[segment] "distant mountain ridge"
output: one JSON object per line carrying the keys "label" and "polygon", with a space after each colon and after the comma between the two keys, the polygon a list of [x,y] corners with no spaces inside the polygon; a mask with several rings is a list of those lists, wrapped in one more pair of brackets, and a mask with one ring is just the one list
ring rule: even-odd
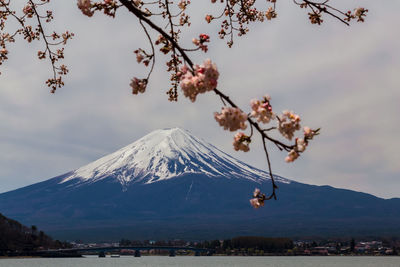
{"label": "distant mountain ridge", "polygon": [[0,194],[0,212],[27,224],[35,224],[59,239],[108,240],[118,240],[122,238],[137,239],[169,239],[179,238],[199,240],[231,237],[240,235],[301,236],[323,235],[327,236],[350,235],[400,235],[400,199],[384,200],[368,194],[325,186],[316,186],[298,183],[275,175],[279,188],[277,201],[269,201],[261,210],[255,210],[249,206],[249,199],[255,187],[270,191],[270,181],[268,173],[252,167],[228,155],[184,130],[177,128],[154,131],[135,142],[119,150],[76,170],[54,178],[16,190]]}

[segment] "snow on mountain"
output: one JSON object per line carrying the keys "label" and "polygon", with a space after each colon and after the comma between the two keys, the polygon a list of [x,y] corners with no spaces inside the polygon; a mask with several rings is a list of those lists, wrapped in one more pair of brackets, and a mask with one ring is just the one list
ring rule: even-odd
{"label": "snow on mountain", "polygon": [[[186,174],[204,174],[210,177],[221,177],[230,178],[247,179],[258,182],[269,178],[269,174],[246,164],[232,157],[213,146],[191,135],[188,131],[177,128],[173,128],[154,131],[131,144],[113,153],[103,157],[93,162],[74,171],[60,182],[75,181],[80,184],[85,183],[92,183],[110,177],[117,179],[123,185],[137,182],[146,183],[152,183],[163,180],[169,179]],[[289,183],[291,181],[277,176],[278,181],[284,183]]]}

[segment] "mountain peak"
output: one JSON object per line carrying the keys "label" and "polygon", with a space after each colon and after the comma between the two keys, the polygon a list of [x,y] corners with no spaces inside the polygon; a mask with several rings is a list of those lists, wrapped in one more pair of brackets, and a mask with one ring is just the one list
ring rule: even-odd
{"label": "mountain peak", "polygon": [[150,133],[147,135],[145,136],[156,135],[154,134],[165,136],[165,137],[170,136],[188,135],[191,135],[190,132],[184,129],[177,127],[173,127],[175,128],[167,128],[155,130]]}
{"label": "mountain peak", "polygon": [[[144,183],[151,183],[172,178],[186,174],[202,174],[212,177],[219,177],[245,179],[249,179],[255,181],[261,181],[269,178],[269,174],[265,172],[252,167],[226,154],[212,145],[192,135],[189,131],[179,128],[170,128],[166,129],[155,130],[131,144],[113,153],[103,157],[76,170],[60,182],[75,181],[79,183],[92,183],[107,178],[112,178],[116,179],[123,185],[139,182]],[[279,179],[283,182],[289,182],[285,179]]]}

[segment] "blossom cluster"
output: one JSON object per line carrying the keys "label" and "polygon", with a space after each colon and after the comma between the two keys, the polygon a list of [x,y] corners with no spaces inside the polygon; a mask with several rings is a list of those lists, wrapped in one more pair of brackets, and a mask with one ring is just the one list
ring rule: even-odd
{"label": "blossom cluster", "polygon": [[180,0],[179,4],[178,2],[178,6],[181,10],[185,10],[186,8],[190,3],[190,1],[188,0]]}
{"label": "blossom cluster", "polygon": [[[264,123],[268,123],[276,118],[278,122],[278,127],[272,127],[268,129],[262,130],[263,132],[275,129],[278,129],[281,135],[290,140],[292,140],[296,131],[300,129],[300,116],[288,110],[283,111],[282,116],[276,116],[272,110],[270,102],[271,99],[269,95],[265,95],[262,100],[252,99],[250,103],[252,110],[250,114],[250,121],[253,123],[251,119],[254,118],[259,122]],[[247,125],[246,126],[247,115],[238,108],[228,107],[223,107],[221,113],[214,113],[214,117],[225,130],[235,131],[239,129],[246,129]],[[295,145],[285,145],[276,140],[276,144],[279,146],[283,145],[284,148],[289,152],[285,159],[286,162],[293,162],[299,157],[301,153],[305,151],[309,140],[313,139],[314,136],[318,134],[319,129],[313,130],[309,127],[305,126],[304,129],[304,137],[295,139]],[[249,136],[242,132],[239,132],[234,135],[233,146],[236,151],[242,151],[246,152],[250,150],[249,146],[251,142],[252,134]],[[257,203],[257,199],[253,199],[253,204]],[[259,125],[255,124],[254,127],[260,127]]]}
{"label": "blossom cluster", "polygon": [[192,43],[197,46],[203,51],[206,52],[208,51],[208,46],[204,44],[210,41],[210,39],[209,35],[204,34],[200,34],[199,37],[199,39],[195,38],[192,39]]}
{"label": "blossom cluster", "polygon": [[305,151],[306,147],[308,144],[307,140],[302,138],[296,138],[295,145],[293,149],[289,151],[289,152],[286,158],[285,159],[286,162],[291,163],[289,162],[294,162],[300,155],[299,153]]}
{"label": "blossom cluster", "polygon": [[253,198],[249,200],[251,205],[252,206],[257,209],[264,205],[266,198],[265,194],[262,194],[260,191],[260,189],[256,188],[253,194]]}
{"label": "blossom cluster", "polygon": [[234,150],[237,151],[241,150],[242,151],[247,152],[250,150],[249,145],[251,141],[251,138],[243,133],[244,132],[238,132],[234,137],[234,143],[233,141]]}
{"label": "blossom cluster", "polygon": [[221,113],[216,112],[214,113],[214,117],[219,124],[226,130],[233,131],[239,130],[240,129],[245,130],[247,127],[246,123],[247,119],[247,115],[238,108],[232,107],[223,107],[221,111]]}
{"label": "blossom cluster", "polygon": [[357,21],[360,22],[364,22],[364,16],[365,18],[367,11],[368,13],[368,9],[367,9],[360,7],[358,8],[356,8],[351,16],[353,18],[357,18]]}
{"label": "blossom cluster", "polygon": [[[12,4],[17,3],[16,1],[12,1],[0,0],[0,66],[8,59],[9,53],[9,45],[15,42],[19,35],[25,40],[30,43],[36,40],[38,41],[43,40],[43,51],[38,50],[37,55],[39,59],[48,59],[51,65],[53,76],[45,82],[51,89],[51,93],[54,93],[56,89],[62,87],[64,83],[61,76],[67,74],[68,70],[66,66],[60,63],[64,57],[64,48],[60,48],[60,46],[66,45],[67,41],[73,37],[73,33],[67,32],[63,33],[62,37],[54,31],[52,34],[44,32],[48,27],[44,24],[53,21],[53,12],[50,10],[44,10],[46,4],[50,4],[50,0],[34,1],[28,0],[26,4],[15,10]],[[13,23],[8,21],[14,20]]]}
{"label": "blossom cluster", "polygon": [[237,32],[237,36],[242,36],[246,34],[250,30],[249,25],[254,22],[260,22],[269,21],[277,17],[275,6],[276,0],[267,0],[267,2],[273,3],[268,8],[263,10],[259,9],[256,4],[257,0],[246,0],[242,1],[234,0],[221,0],[219,1],[213,0],[210,2],[214,3],[218,2],[223,3],[223,10],[221,10],[220,15],[215,15],[207,14],[204,19],[209,23],[214,20],[221,20],[221,24],[220,30],[218,33],[220,38],[224,40],[227,36],[229,38],[227,44],[230,48],[233,44],[233,40],[234,32]]}
{"label": "blossom cluster", "polygon": [[132,89],[132,94],[144,93],[147,85],[147,79],[139,79],[135,77],[131,80],[131,81],[130,85]]}
{"label": "blossom cluster", "polygon": [[278,116],[278,129],[281,134],[286,138],[289,140],[292,140],[295,131],[300,129],[300,117],[292,112],[287,110],[283,111],[283,112],[282,116]]}
{"label": "blossom cluster", "polygon": [[268,21],[269,20],[270,20],[277,17],[277,13],[276,13],[274,8],[270,7],[269,7],[267,11],[266,10],[265,15]]}
{"label": "blossom cluster", "polygon": [[271,99],[269,95],[265,95],[262,101],[255,99],[251,100],[251,107],[252,109],[251,116],[256,117],[258,122],[269,123],[271,119],[275,119],[275,115],[272,111],[272,107],[270,104],[270,99]]}
{"label": "blossom cluster", "polygon": [[288,154],[286,158],[285,157],[285,161],[289,163],[294,161],[299,157],[299,153],[293,149],[292,149]]}
{"label": "blossom cluster", "polygon": [[8,53],[8,50],[6,48],[2,48],[0,51],[0,56],[2,57],[6,57]]}
{"label": "blossom cluster", "polygon": [[289,151],[289,152],[286,158],[285,157],[285,161],[289,163],[294,161],[299,157],[301,152],[304,152],[308,144],[308,143],[307,139],[300,138],[296,138],[295,145],[293,149]]}
{"label": "blossom cluster", "polygon": [[306,140],[311,140],[316,135],[318,135],[319,129],[315,130],[312,130],[310,127],[306,126],[303,128],[304,134],[304,136]]}
{"label": "blossom cluster", "polygon": [[292,150],[290,150],[286,158],[285,159],[286,162],[292,162],[296,160],[300,155],[300,153],[304,152],[308,144],[309,140],[313,139],[314,136],[319,134],[320,129],[314,130],[307,126],[303,127],[304,133],[304,137],[302,138],[296,138],[295,143],[295,144]]}
{"label": "blossom cluster", "polygon": [[207,15],[206,14],[205,19],[207,22],[207,23],[211,23],[211,21],[215,18],[211,15]]}
{"label": "blossom cluster", "polygon": [[298,152],[304,152],[308,143],[305,139],[301,138],[296,138],[296,140],[295,147]]}
{"label": "blossom cluster", "polygon": [[156,45],[163,45],[160,49],[161,52],[165,54],[168,54],[172,49],[172,45],[163,35],[159,35],[156,41],[155,42]]}
{"label": "blossom cluster", "polygon": [[316,24],[321,25],[322,22],[323,24],[323,21],[321,13],[318,13],[315,11],[308,13],[310,22],[312,23],[310,24]]}
{"label": "blossom cluster", "polygon": [[[7,54],[8,56],[8,51],[7,49],[3,47],[0,51],[0,64],[1,66],[3,62],[8,59]],[[1,75],[1,71],[0,73]]]}
{"label": "blossom cluster", "polygon": [[143,63],[147,68],[148,64],[149,66],[150,60],[154,55],[148,55],[145,51],[141,49],[138,49],[133,52],[136,54],[136,59],[137,63]]}
{"label": "blossom cluster", "polygon": [[94,13],[91,9],[92,7],[91,1],[89,0],[78,0],[77,4],[79,9],[80,9],[83,14],[89,17],[92,17]]}
{"label": "blossom cluster", "polygon": [[26,5],[23,9],[23,13],[29,18],[32,18],[34,14],[34,12],[31,4]]}
{"label": "blossom cluster", "polygon": [[194,66],[194,70],[192,73],[185,64],[180,70],[180,84],[181,88],[184,93],[185,97],[187,97],[193,102],[195,101],[198,94],[203,93],[214,90],[217,86],[217,82],[219,75],[216,65],[212,63],[210,59],[206,59],[202,65],[198,65]]}

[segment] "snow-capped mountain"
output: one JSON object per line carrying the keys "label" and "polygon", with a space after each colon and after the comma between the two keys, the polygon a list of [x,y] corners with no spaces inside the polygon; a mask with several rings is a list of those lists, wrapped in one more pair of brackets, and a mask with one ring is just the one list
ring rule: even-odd
{"label": "snow-capped mountain", "polygon": [[[70,181],[74,181],[79,185],[87,183],[92,183],[103,179],[112,177],[118,180],[121,184],[125,186],[131,183],[135,183],[139,182],[147,184],[177,177],[184,174],[204,174],[210,177],[220,177],[240,179],[247,179],[258,182],[269,179],[269,174],[248,165],[232,157],[218,149],[212,145],[192,135],[188,131],[178,128],[173,128],[154,131],[131,144],[113,153],[99,159],[74,171],[59,183],[64,183]],[[279,182],[288,183],[291,181],[277,176]]]}
{"label": "snow-capped mountain", "polygon": [[316,186],[304,184],[276,176],[278,188],[278,201],[268,201],[263,209],[255,210],[248,204],[255,187],[260,188],[263,192],[271,190],[271,183],[268,173],[252,167],[224,153],[213,146],[193,136],[187,131],[175,128],[155,131],[133,143],[117,151],[78,169],[45,181],[12,191],[0,194],[0,213],[17,220],[26,225],[35,225],[59,239],[95,241],[130,239],[172,239],[179,238],[193,240],[218,239],[243,235],[296,236],[326,235],[331,236],[383,235],[390,236],[400,235],[400,199],[381,199],[371,195],[327,186]]}

